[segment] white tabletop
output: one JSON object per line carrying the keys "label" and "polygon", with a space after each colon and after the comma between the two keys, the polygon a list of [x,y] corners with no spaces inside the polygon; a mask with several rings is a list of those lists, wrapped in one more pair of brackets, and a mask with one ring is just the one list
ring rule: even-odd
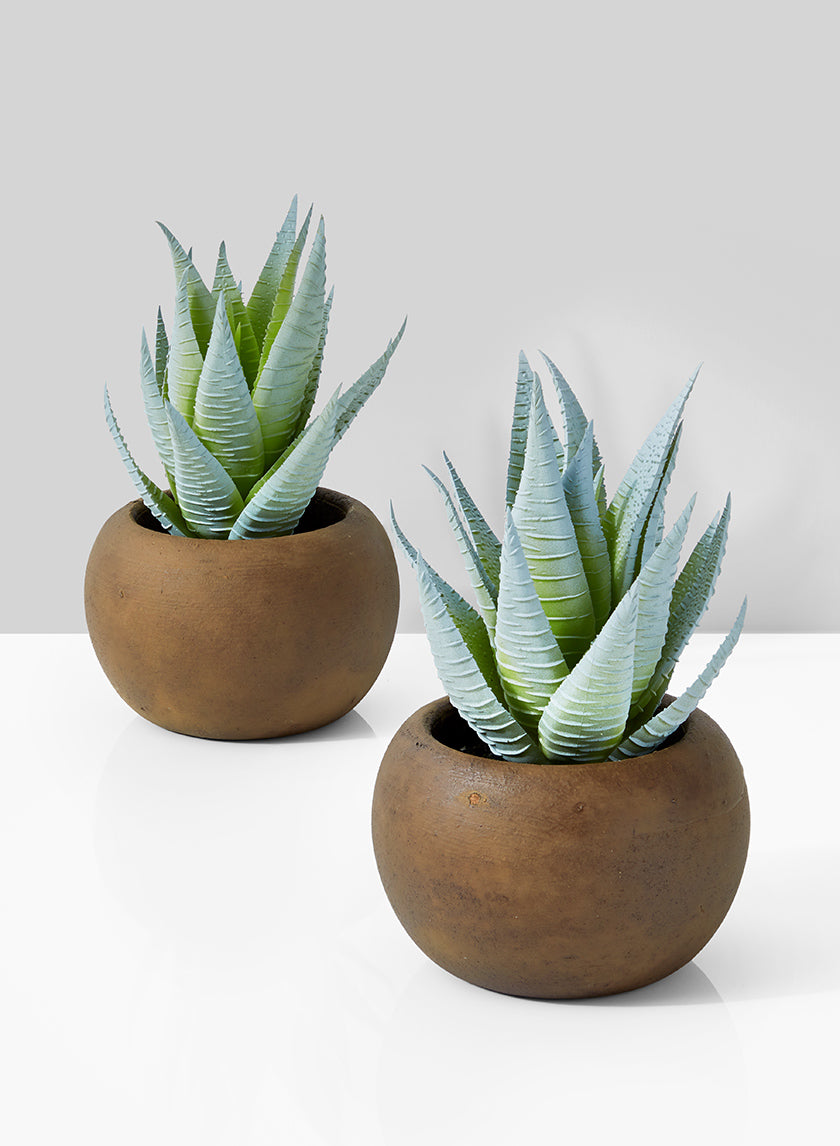
{"label": "white tabletop", "polygon": [[[441,692],[423,636],[399,636],[384,673],[358,709],[331,727],[286,740],[237,744],[202,741],[166,733],[131,713],[105,681],[85,636],[2,636],[3,759],[0,770],[0,1140],[10,1146],[442,1146],[531,1146],[535,1143],[815,1143],[836,1129],[837,1028],[840,1024],[839,763],[835,730],[840,696],[840,636],[745,636],[703,705],[732,738],[746,771],[753,812],[752,848],[742,887],[722,928],[693,963],[656,986],[608,999],[551,1004],[504,997],[462,983],[428,961],[400,928],[379,884],[369,836],[370,801],[378,764],[390,736],[409,713]],[[676,685],[712,650],[714,636],[697,636]]]}

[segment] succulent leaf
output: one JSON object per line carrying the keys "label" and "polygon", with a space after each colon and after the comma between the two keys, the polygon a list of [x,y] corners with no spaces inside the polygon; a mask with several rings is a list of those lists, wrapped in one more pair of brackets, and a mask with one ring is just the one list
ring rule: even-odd
{"label": "succulent leaf", "polygon": [[508,509],[501,557],[499,590],[494,642],[499,673],[509,711],[528,732],[535,736],[541,715],[551,697],[569,671],[537,594],[512,516]]}
{"label": "succulent leaf", "polygon": [[336,442],[340,439],[366,402],[381,382],[391,358],[402,338],[406,327],[407,319],[405,319],[396,335],[390,340],[384,352],[343,395],[336,430]]}
{"label": "succulent leaf", "polygon": [[[585,415],[575,394],[562,374],[554,363],[544,352],[540,353],[549,369],[560,404],[564,423],[564,440],[566,457],[570,459],[575,456],[587,430],[592,424]],[[594,438],[594,430],[592,452],[594,464],[593,473],[602,465],[601,456]]]}
{"label": "succulent leaf", "polygon": [[624,734],[632,691],[638,608],[638,594],[632,591],[625,595],[586,652],[552,696],[539,722],[540,745],[548,759],[571,758],[578,762],[605,760]]}
{"label": "succulent leaf", "polygon": [[674,467],[682,433],[682,423],[679,423],[667,458],[662,478],[642,533],[637,562],[637,567],[641,568],[661,541],[664,533],[665,501]]}
{"label": "succulent leaf", "polygon": [[174,454],[175,475],[179,507],[192,531],[204,538],[226,538],[243,505],[243,500],[235,484],[220,463],[204,445],[179,411],[169,401],[166,406]]}
{"label": "succulent leaf", "polygon": [[196,391],[203,364],[203,356],[196,338],[191,318],[188,291],[188,271],[184,271],[176,296],[173,330],[170,342],[167,377],[167,398],[188,422],[192,423]]}
{"label": "succulent leaf", "polygon": [[457,505],[469,531],[472,541],[486,574],[494,588],[494,597],[497,593],[500,575],[501,543],[478,508],[445,451],[443,455],[453,484]]}
{"label": "succulent leaf", "polygon": [[155,375],[159,391],[162,397],[166,397],[167,391],[167,370],[169,350],[169,343],[161,311],[158,307],[156,331],[155,360]]}
{"label": "succulent leaf", "polygon": [[122,459],[135,486],[146,505],[164,529],[176,536],[189,536],[192,532],[181,514],[175,501],[150,480],[136,463],[127,446],[114,415],[107,388],[105,386],[104,399],[106,422]]}
{"label": "succulent leaf", "polygon": [[536,589],[556,639],[567,662],[573,665],[584,652],[595,633],[593,606],[573,523],[568,509],[561,471],[558,466],[553,426],[547,413],[539,385],[533,385],[525,457],[518,490],[512,507],[513,517]]}
{"label": "succulent leaf", "polygon": [[260,371],[264,368],[275,339],[285,319],[293,299],[295,282],[300,260],[307,236],[312,214],[312,207],[310,207],[281,274],[279,286],[274,300],[268,325],[263,339],[260,362]]}
{"label": "succulent leaf", "polygon": [[535,376],[524,353],[520,351],[510,443],[506,492],[506,508],[512,508],[519,487],[524,461]]}
{"label": "succulent leaf", "polygon": [[294,436],[312,364],[318,348],[322,326],[325,301],[325,244],[323,219],[321,219],[299,287],[260,372],[253,393],[253,401],[262,429],[267,464],[271,465],[283,452]]}
{"label": "succulent leaf", "polygon": [[301,404],[298,420],[295,430],[295,438],[305,428],[311,413],[315,400],[320,380],[325,345],[334,293],[332,287],[325,303],[318,346],[309,373]]}
{"label": "succulent leaf", "polygon": [[472,654],[447,609],[442,597],[428,571],[422,556],[418,552],[416,565],[421,607],[432,653],[439,676],[453,704],[474,730],[496,755],[508,760],[537,763],[543,762],[539,749],[529,735],[500,702],[481,672]]}
{"label": "succulent leaf", "polygon": [[619,744],[610,757],[617,760],[636,756],[652,751],[680,727],[697,706],[727,660],[743,628],[747,602],[745,598],[733,626],[704,669],[690,686],[677,698]]}
{"label": "succulent leaf", "polygon": [[338,409],[338,390],[325,407],[301,435],[292,449],[277,467],[272,469],[250,497],[230,533],[231,539],[286,535],[293,532],[318,486],[334,443],[335,425]]}
{"label": "succulent leaf", "polygon": [[592,473],[595,444],[591,422],[586,429],[573,457],[563,474],[563,486],[591,598],[596,630],[600,630],[611,610],[612,580],[610,558],[601,520]]}
{"label": "succulent leaf", "polygon": [[227,259],[225,242],[221,242],[219,251],[212,293],[214,301],[214,322],[215,322],[218,298],[223,294],[225,298],[231,330],[237,332],[236,346],[242,369],[250,387],[256,380],[260,359],[260,349],[241,295],[241,290],[232,273]]}
{"label": "succulent leaf", "polygon": [[290,207],[251,294],[246,309],[251,326],[260,348],[262,346],[286,265],[295,242],[297,207],[297,194],[292,199]]}
{"label": "succulent leaf", "polygon": [[244,499],[264,471],[264,457],[262,435],[230,326],[224,295],[219,294],[212,334],[196,391],[193,428],[197,436],[222,465]]}
{"label": "succulent leaf", "polygon": [[144,329],[141,339],[141,388],[146,415],[155,446],[172,488],[174,469],[174,456],[168,422],[162,393],[158,383],[158,378]]}
{"label": "succulent leaf", "polygon": [[159,222],[160,227],[168,241],[175,271],[176,285],[180,286],[182,278],[186,275],[190,315],[194,332],[202,356],[206,350],[211,332],[215,308],[215,301],[192,261],[192,253],[186,251],[167,227]]}

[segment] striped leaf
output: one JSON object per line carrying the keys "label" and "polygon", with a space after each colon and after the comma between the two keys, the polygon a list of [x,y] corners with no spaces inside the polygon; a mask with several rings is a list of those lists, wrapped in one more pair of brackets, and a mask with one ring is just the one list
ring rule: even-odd
{"label": "striped leaf", "polygon": [[158,389],[163,398],[167,393],[167,369],[169,350],[169,343],[162,315],[161,309],[158,307],[156,333],[155,358],[155,372]]}
{"label": "striped leaf", "polygon": [[166,406],[174,454],[175,476],[179,506],[192,531],[201,537],[222,539],[227,537],[232,526],[242,509],[243,500],[233,481],[218,461],[201,442],[194,431],[177,409],[169,401]]}
{"label": "striped leaf", "polygon": [[422,556],[418,552],[416,566],[422,613],[436,669],[452,703],[464,719],[495,755],[513,761],[539,763],[543,762],[539,749],[529,735],[502,705],[487,682],[451,616],[441,595],[428,571]]}
{"label": "striped leaf", "polygon": [[605,760],[624,735],[632,690],[634,670],[634,651],[637,623],[638,595],[632,590],[621,601],[587,651],[553,695],[546,708],[539,723],[540,746],[550,760],[568,758],[580,763]]}
{"label": "striped leaf", "polygon": [[106,422],[122,459],[135,486],[146,505],[164,529],[176,536],[189,536],[192,532],[181,514],[175,501],[157,486],[138,466],[129,450],[117,423],[106,386],[104,393],[104,401]]}
{"label": "striped leaf", "polygon": [[[560,404],[564,423],[564,442],[567,459],[573,458],[577,452],[587,430],[591,424],[584,413],[576,396],[562,374],[553,362],[544,352],[540,353],[549,369]],[[601,456],[593,436],[593,445],[592,452],[594,464],[593,473],[602,465]]]}
{"label": "striped leaf", "polygon": [[219,294],[213,330],[196,392],[193,427],[197,436],[221,464],[244,499],[264,471],[264,455],[261,431],[231,331],[224,295]]}
{"label": "striped leaf", "polygon": [[520,351],[510,443],[506,491],[506,508],[512,508],[518,491],[524,462],[533,389],[535,382],[535,376],[529,365],[524,353]]}
{"label": "striped leaf", "polygon": [[255,285],[246,307],[251,326],[260,348],[262,346],[285,269],[295,241],[297,206],[297,194],[292,199],[288,212]]}
{"label": "striped leaf", "polygon": [[526,448],[521,478],[512,511],[514,520],[537,592],[554,634],[567,663],[574,664],[584,652],[595,633],[593,606],[573,523],[567,505],[562,476],[557,463],[554,431],[538,385],[531,386],[531,404]]}
{"label": "striped leaf", "polygon": [[141,339],[141,388],[146,415],[156,449],[163,465],[172,489],[174,470],[174,458],[168,421],[166,414],[163,395],[158,382],[158,378],[144,329]]}
{"label": "striped leaf", "polygon": [[319,345],[325,301],[325,243],[323,219],[321,219],[299,287],[259,374],[253,393],[253,402],[261,425],[267,465],[272,465],[293,439],[305,393],[311,367]]}
{"label": "striped leaf", "polygon": [[493,588],[493,597],[497,595],[500,573],[501,543],[479,510],[450,460],[444,451],[443,456],[451,478],[459,511],[466,523],[470,536],[483,568]]}
{"label": "striped leaf", "polygon": [[301,405],[295,432],[295,437],[303,431],[309,419],[317,394],[323,362],[324,351],[333,299],[333,289],[331,289],[325,303],[319,340],[318,347],[310,369]]}
{"label": "striped leaf", "polygon": [[664,532],[665,506],[667,492],[675,464],[682,432],[682,423],[679,423],[665,466],[662,480],[659,485],[655,498],[643,530],[637,560],[639,570],[645,564],[662,539]]}
{"label": "striped leaf", "polygon": [[335,425],[338,409],[338,392],[336,392],[318,416],[298,439],[294,447],[283,459],[255,488],[230,533],[231,539],[286,535],[292,534],[318,486],[334,443]]}
{"label": "striped leaf", "polygon": [[307,236],[312,214],[312,207],[310,207],[281,274],[279,286],[274,300],[269,321],[263,338],[260,362],[260,371],[264,367],[276,337],[284,321],[292,302],[297,272]]}
{"label": "striped leaf", "polygon": [[396,335],[391,339],[383,353],[342,396],[336,431],[336,442],[340,439],[368,399],[382,381],[391,358],[402,338],[406,327],[407,319],[405,319]]}
{"label": "striped leaf", "polygon": [[221,242],[219,251],[212,293],[215,304],[220,296],[224,295],[231,329],[236,332],[236,345],[243,372],[250,387],[255,382],[259,368],[260,356],[260,349],[243,301],[240,288],[232,273],[227,259],[225,242]]}
{"label": "striped leaf", "polygon": [[202,356],[209,343],[215,309],[215,301],[192,261],[191,254],[186,251],[172,233],[164,224],[158,223],[168,241],[175,271],[176,285],[180,286],[182,278],[186,275],[188,299],[192,325]]}
{"label": "striped leaf", "polygon": [[509,711],[528,732],[535,736],[542,711],[569,671],[537,594],[511,513],[507,511],[500,567],[500,579],[495,632],[496,660]]}
{"label": "striped leaf", "polygon": [[594,440],[591,422],[586,429],[573,457],[563,474],[563,486],[591,598],[596,631],[600,629],[609,615],[612,602],[612,573],[608,549],[601,520],[592,473],[593,468]]}
{"label": "striped leaf", "polygon": [[184,272],[176,294],[174,319],[169,351],[167,378],[167,397],[188,423],[192,423],[196,391],[203,364],[203,358],[192,324],[188,292],[188,272]]}
{"label": "striped leaf", "polygon": [[615,760],[638,756],[654,750],[683,724],[699,703],[727,660],[741,633],[745,617],[747,602],[745,598],[732,628],[704,669],[692,684],[674,701],[661,710],[641,727],[620,743],[610,757]]}

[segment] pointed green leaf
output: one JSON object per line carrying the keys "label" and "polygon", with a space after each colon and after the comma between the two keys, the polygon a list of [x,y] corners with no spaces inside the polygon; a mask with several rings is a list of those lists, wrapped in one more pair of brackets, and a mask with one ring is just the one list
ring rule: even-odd
{"label": "pointed green leaf", "polygon": [[297,209],[297,194],[292,201],[282,227],[278,232],[274,243],[258,278],[246,307],[249,320],[258,344],[262,346],[273,308],[280,286],[283,273],[294,245],[295,237]]}
{"label": "pointed green leaf", "polygon": [[500,565],[500,580],[495,633],[496,660],[509,711],[530,734],[535,735],[541,715],[549,700],[569,671],[536,592],[511,514],[508,509]]}
{"label": "pointed green leaf", "polygon": [[224,299],[222,294],[218,298],[213,330],[196,392],[193,427],[197,436],[222,465],[244,498],[264,472],[264,455],[261,430],[251,399],[249,388],[237,353]]}
{"label": "pointed green leaf", "polygon": [[429,468],[424,466],[425,471],[431,478],[443,498],[449,523],[453,531],[475,595],[483,621],[492,640],[496,621],[496,587],[490,581],[450,495],[444,483]]}
{"label": "pointed green leaf", "polygon": [[286,535],[293,533],[303,513],[313,496],[322,476],[334,443],[335,423],[338,410],[338,390],[323,410],[304,432],[282,463],[272,470],[249,499],[230,533],[231,539]]}
{"label": "pointed green leaf", "polygon": [[512,508],[519,487],[525,455],[525,447],[527,442],[529,417],[533,399],[532,393],[535,382],[535,376],[529,365],[524,352],[520,351],[508,463],[506,494],[506,508]]}
{"label": "pointed green leaf", "polygon": [[[446,607],[448,613],[474,659],[485,680],[498,700],[502,701],[503,693],[487,628],[477,611],[426,562],[425,567],[427,575],[431,578]],[[417,567],[418,551],[408,540],[398,523],[391,504],[391,520],[395,535],[415,571]]]}
{"label": "pointed green leaf", "polygon": [[664,531],[665,507],[666,496],[675,464],[682,432],[682,423],[679,423],[665,466],[662,478],[642,533],[637,561],[637,565],[639,569],[645,564],[654,550],[661,542]]}
{"label": "pointed green leaf", "polygon": [[161,311],[158,307],[156,334],[155,359],[155,374],[157,384],[161,397],[167,397],[167,370],[169,350],[169,343]]}
{"label": "pointed green leaf", "polygon": [[295,437],[303,431],[309,419],[315,400],[320,380],[325,345],[334,292],[332,287],[325,303],[318,346],[309,373],[301,404],[298,420],[295,430]]}
{"label": "pointed green leaf", "polygon": [[144,502],[164,529],[176,536],[189,536],[192,532],[181,514],[175,501],[146,476],[135,461],[129,450],[117,423],[106,386],[104,393],[104,402],[106,422],[122,459],[133,482]]}
{"label": "pointed green leaf", "polygon": [[310,207],[281,274],[280,283],[273,304],[269,321],[262,343],[260,363],[260,371],[264,368],[275,339],[286,317],[294,295],[294,288],[298,267],[307,236],[312,214],[312,207]]}
{"label": "pointed green leaf", "polygon": [[404,319],[399,331],[389,342],[384,352],[360,377],[344,394],[341,401],[341,407],[336,430],[336,442],[340,439],[384,377],[389,362],[401,340],[408,320]]}
{"label": "pointed green leaf", "polygon": [[563,473],[563,486],[591,598],[596,630],[600,630],[611,610],[612,574],[608,549],[601,521],[592,474],[593,468],[594,440],[592,423],[588,424],[573,458]]}
{"label": "pointed green leaf", "polygon": [[554,430],[546,410],[540,387],[535,384],[531,389],[532,396],[524,464],[512,511],[514,520],[537,592],[565,659],[570,665],[576,663],[588,646],[595,633],[593,606],[573,523],[567,505],[562,475],[557,462]]}
{"label": "pointed green leaf", "polygon": [[202,356],[206,350],[209,340],[215,308],[215,301],[192,261],[192,252],[186,252],[172,233],[165,225],[159,222],[158,224],[168,241],[175,271],[176,283],[179,287],[185,274],[187,278],[187,291],[192,325]]}
{"label": "pointed green leaf", "polygon": [[174,473],[174,458],[168,421],[166,414],[163,397],[159,388],[157,376],[144,329],[141,340],[141,387],[147,419],[158,454],[170,482]]}
{"label": "pointed green leaf", "polygon": [[[564,424],[564,439],[566,458],[570,459],[575,456],[587,430],[587,426],[591,424],[584,413],[576,396],[566,380],[554,363],[545,353],[540,352],[549,369],[561,407]],[[601,456],[593,435],[592,455],[594,464],[593,473],[602,465]]]}
{"label": "pointed green leaf", "polygon": [[473,543],[482,565],[493,587],[493,596],[497,594],[500,572],[501,543],[481,513],[445,452],[443,456],[451,477],[458,507],[465,521]]}
{"label": "pointed green leaf", "polygon": [[207,449],[181,414],[170,402],[166,406],[175,460],[175,477],[180,508],[191,529],[200,536],[206,538],[226,538],[243,505],[243,500],[232,480],[218,461]]}
{"label": "pointed green leaf", "polygon": [[323,219],[321,219],[299,287],[259,375],[253,394],[253,401],[262,429],[267,464],[273,464],[293,438],[305,393],[311,367],[319,345],[325,301],[325,244]]}
{"label": "pointed green leaf", "polygon": [[648,722],[619,744],[612,754],[611,759],[621,759],[638,756],[654,750],[683,724],[699,703],[727,660],[739,637],[744,623],[747,602],[745,598],[732,628],[704,669],[692,684],[678,698],[655,715]]}
{"label": "pointed green leaf", "polygon": [[581,763],[605,760],[624,734],[632,691],[638,598],[632,590],[621,601],[587,651],[553,695],[539,722],[540,745],[549,760],[566,759]]}
{"label": "pointed green leaf", "polygon": [[421,608],[432,653],[439,677],[452,703],[471,727],[496,755],[508,760],[538,763],[543,762],[539,750],[527,733],[501,704],[486,681],[450,615],[442,598],[428,572],[422,556],[418,553],[416,566]]}
{"label": "pointed green leaf", "polygon": [[188,423],[192,422],[196,390],[203,363],[202,353],[197,342],[190,314],[188,291],[188,272],[184,272],[176,294],[174,321],[169,353],[167,377],[167,397]]}
{"label": "pointed green leaf", "polygon": [[215,305],[220,295],[224,293],[231,329],[237,333],[236,345],[243,372],[250,387],[256,381],[260,360],[260,349],[243,301],[240,288],[232,273],[227,259],[225,242],[220,245],[212,293],[214,301],[214,322],[215,320]]}

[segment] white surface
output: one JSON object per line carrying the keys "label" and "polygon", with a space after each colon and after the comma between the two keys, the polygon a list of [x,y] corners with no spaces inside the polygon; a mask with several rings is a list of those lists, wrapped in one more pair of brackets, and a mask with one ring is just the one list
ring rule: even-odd
{"label": "white surface", "polygon": [[[837,807],[840,790],[835,732],[840,636],[746,636],[703,706],[725,726],[745,766],[753,809],[753,841],[745,878],[729,917],[696,961],[657,986],[607,1000],[544,1004],[491,994],[456,980],[430,963],[401,930],[381,890],[369,840],[369,806],[377,766],[388,740],[406,715],[440,692],[423,636],[399,636],[384,674],[357,711],[330,728],[288,740],[236,745],[195,740],[166,733],[136,717],[110,689],[84,636],[2,636],[4,757],[0,773],[0,1140],[12,1146],[261,1146],[456,1146],[533,1143],[759,1143],[824,1141],[835,1121],[836,1031],[840,1018]],[[686,663],[684,676],[715,639],[702,635]]]}

